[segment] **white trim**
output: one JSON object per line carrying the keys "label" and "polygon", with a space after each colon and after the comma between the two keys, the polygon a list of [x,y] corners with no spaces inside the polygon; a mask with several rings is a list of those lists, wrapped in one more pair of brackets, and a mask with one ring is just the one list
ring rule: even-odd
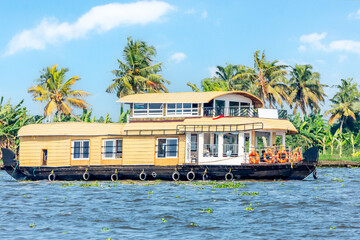
{"label": "white trim", "polygon": [[[119,138],[120,139],[103,139],[102,144],[102,159],[122,159],[122,151],[121,151],[121,156],[121,157],[116,157],[117,150],[116,141],[121,141],[121,150],[122,150],[123,150],[123,139]],[[106,157],[106,146],[105,142],[107,142],[108,141],[112,141],[113,143],[113,147],[112,145],[113,150],[111,154],[112,154],[112,157]]]}
{"label": "white trim", "polygon": [[[134,103],[133,105],[132,114],[133,116],[138,117],[145,117],[143,116],[150,117],[156,117],[163,116],[164,108],[163,109],[164,104],[162,103]],[[135,113],[135,107],[136,104],[146,104],[147,107],[144,109],[136,109],[137,110],[142,111],[146,111],[146,113]],[[161,104],[161,108],[159,108],[161,109],[151,109],[149,108],[150,106],[150,104]],[[161,110],[161,113],[151,113],[151,111],[160,111]]]}
{"label": "white trim", "polygon": [[[178,158],[179,147],[179,143],[178,138],[165,138],[161,137],[163,138],[157,138],[156,151],[156,158]],[[165,148],[165,156],[163,157],[159,157],[158,153],[157,149],[158,150],[159,143],[159,139],[165,139],[166,141],[166,147],[168,144],[168,140],[176,140],[176,156],[169,156],[167,155],[167,151]]]}
{"label": "white trim", "polygon": [[[72,140],[72,146],[71,159],[74,160],[88,160],[90,159],[90,140]],[[75,142],[80,142],[80,156],[79,158],[75,158],[74,156],[75,154],[74,150],[75,146]],[[87,158],[82,157],[84,153],[83,151],[84,149],[83,144],[84,142],[88,142],[89,144],[89,148],[88,155],[89,157]]]}

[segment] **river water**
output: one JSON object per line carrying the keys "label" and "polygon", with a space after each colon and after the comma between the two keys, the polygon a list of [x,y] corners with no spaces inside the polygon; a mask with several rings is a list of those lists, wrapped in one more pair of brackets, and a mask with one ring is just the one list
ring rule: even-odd
{"label": "river water", "polygon": [[232,238],[247,239],[360,239],[360,168],[318,168],[319,179],[315,180],[310,176],[302,181],[278,181],[270,182],[254,181],[236,182],[235,188],[219,188],[225,186],[220,182],[209,185],[204,182],[191,183],[123,181],[115,183],[109,182],[49,182],[45,181],[33,182],[15,182],[4,172],[0,171],[0,239],[132,239],[140,237],[150,239],[228,239]]}

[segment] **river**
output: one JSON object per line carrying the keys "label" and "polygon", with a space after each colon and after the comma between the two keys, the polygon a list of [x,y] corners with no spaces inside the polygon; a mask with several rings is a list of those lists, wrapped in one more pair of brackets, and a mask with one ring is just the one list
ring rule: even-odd
{"label": "river", "polygon": [[319,179],[315,180],[310,176],[302,181],[253,181],[235,182],[234,188],[224,188],[223,182],[214,183],[198,182],[139,182],[135,181],[103,182],[50,182],[46,181],[32,182],[28,181],[20,182],[13,181],[4,171],[0,171],[0,207],[0,239],[132,239],[136,238],[159,239],[227,239],[236,238],[247,239],[360,239],[360,168],[318,168]]}

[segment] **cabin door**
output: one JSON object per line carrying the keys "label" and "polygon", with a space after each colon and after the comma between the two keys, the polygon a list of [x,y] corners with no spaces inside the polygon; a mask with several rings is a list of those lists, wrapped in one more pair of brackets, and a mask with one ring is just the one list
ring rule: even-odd
{"label": "cabin door", "polygon": [[196,133],[192,134],[191,135],[191,161],[192,163],[196,163],[197,162],[198,152],[198,134],[194,134]]}
{"label": "cabin door", "polygon": [[48,155],[47,149],[42,149],[42,165],[45,166],[47,165],[47,161]]}
{"label": "cabin door", "polygon": [[225,111],[224,112],[225,108],[225,101],[223,100],[215,100],[215,115],[217,116],[224,115]]}

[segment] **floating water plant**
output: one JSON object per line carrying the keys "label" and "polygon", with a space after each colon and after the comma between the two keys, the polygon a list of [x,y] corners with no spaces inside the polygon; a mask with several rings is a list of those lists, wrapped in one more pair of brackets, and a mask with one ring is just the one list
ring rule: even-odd
{"label": "floating water plant", "polygon": [[336,229],[336,227],[332,227],[330,226],[331,231],[332,230]]}
{"label": "floating water plant", "polygon": [[254,208],[251,207],[252,204],[250,202],[249,206],[246,207],[245,210],[250,211],[252,211],[256,209],[256,207]]}
{"label": "floating water plant", "polygon": [[168,220],[164,218],[161,218],[162,222],[166,223],[167,221],[168,223]]}
{"label": "floating water plant", "polygon": [[199,225],[193,222],[191,222],[190,225],[192,227],[198,227]]}
{"label": "floating water plant", "polygon": [[35,228],[36,226],[35,222],[31,223],[33,224],[29,224],[30,229],[31,228]]}
{"label": "floating water plant", "polygon": [[338,178],[334,178],[332,179],[331,180],[331,181],[338,182],[343,182],[343,179]]}
{"label": "floating water plant", "polygon": [[148,194],[153,194],[153,191],[149,191]]}
{"label": "floating water plant", "polygon": [[103,227],[101,231],[106,232],[104,231],[109,231],[109,228],[107,228]]}
{"label": "floating water plant", "polygon": [[243,192],[238,195],[259,195],[259,192]]}
{"label": "floating water plant", "polygon": [[209,208],[205,209],[204,208],[201,212],[213,213],[213,209]]}
{"label": "floating water plant", "polygon": [[74,186],[74,184],[70,182],[69,183],[65,183],[60,186],[62,187],[67,187]]}

